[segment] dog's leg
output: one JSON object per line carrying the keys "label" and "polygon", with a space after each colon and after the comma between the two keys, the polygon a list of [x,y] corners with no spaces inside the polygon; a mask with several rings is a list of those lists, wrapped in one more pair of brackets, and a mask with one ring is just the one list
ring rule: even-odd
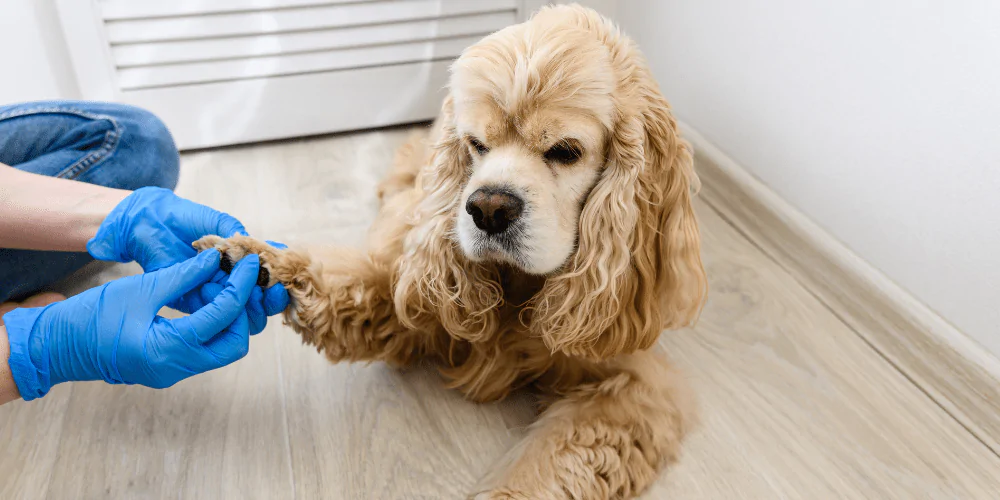
{"label": "dog's leg", "polygon": [[197,250],[216,248],[223,253],[223,268],[251,253],[258,254],[271,284],[280,282],[290,294],[290,306],[285,312],[285,322],[301,335],[304,342],[315,346],[333,362],[341,361],[380,360],[397,366],[406,364],[422,352],[428,336],[401,327],[394,313],[389,270],[359,251],[347,249],[327,249],[321,260],[314,260],[308,254],[293,250],[281,250],[249,237],[237,236],[227,239],[210,236],[194,242]]}
{"label": "dog's leg", "polygon": [[482,490],[472,497],[478,499],[564,499],[585,500],[633,498],[650,486],[664,467],[678,458],[681,441],[693,424],[693,404],[679,375],[657,353],[645,352],[623,357],[587,376],[592,380],[565,391],[557,387],[550,388],[561,394],[533,425],[525,439],[509,453],[484,481]]}

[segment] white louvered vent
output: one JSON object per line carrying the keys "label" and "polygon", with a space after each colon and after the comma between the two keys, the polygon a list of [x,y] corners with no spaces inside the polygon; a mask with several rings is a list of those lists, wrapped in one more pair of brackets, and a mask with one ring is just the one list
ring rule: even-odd
{"label": "white louvered vent", "polygon": [[519,21],[544,2],[517,0],[58,0],[60,14],[84,98],[114,100],[140,105],[162,116],[182,148],[195,148],[397,124],[428,119],[436,114],[449,63],[464,49],[487,34]]}

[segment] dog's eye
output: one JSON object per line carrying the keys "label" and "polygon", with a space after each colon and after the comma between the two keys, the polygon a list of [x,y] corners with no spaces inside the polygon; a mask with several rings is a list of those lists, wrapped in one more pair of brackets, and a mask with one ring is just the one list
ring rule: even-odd
{"label": "dog's eye", "polygon": [[485,146],[482,142],[472,137],[468,137],[468,141],[471,147],[480,155],[484,155],[489,152],[489,148]]}
{"label": "dog's eye", "polygon": [[570,164],[574,163],[580,159],[582,155],[582,151],[577,145],[564,142],[556,145],[551,148],[544,153],[544,157],[547,161],[565,164]]}

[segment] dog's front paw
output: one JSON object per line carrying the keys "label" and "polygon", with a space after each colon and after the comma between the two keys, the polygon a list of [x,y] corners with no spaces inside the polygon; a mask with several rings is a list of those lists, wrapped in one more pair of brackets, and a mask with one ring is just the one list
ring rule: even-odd
{"label": "dog's front paw", "polygon": [[258,275],[257,284],[266,288],[272,286],[278,282],[277,278],[272,268],[277,249],[264,242],[245,236],[234,236],[230,238],[223,238],[213,235],[208,235],[194,242],[192,246],[200,252],[212,248],[218,249],[222,256],[220,263],[220,269],[227,273],[231,272],[234,264],[249,254],[257,254],[260,258],[260,270]]}

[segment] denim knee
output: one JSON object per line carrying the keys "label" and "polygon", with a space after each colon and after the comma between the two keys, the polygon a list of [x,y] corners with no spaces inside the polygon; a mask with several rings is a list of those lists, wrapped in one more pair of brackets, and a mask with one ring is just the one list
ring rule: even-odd
{"label": "denim knee", "polygon": [[152,113],[137,107],[126,105],[112,105],[117,109],[109,110],[108,114],[114,117],[121,129],[121,135],[116,155],[123,155],[119,160],[129,164],[131,176],[128,176],[128,185],[121,188],[133,190],[143,187],[153,186],[171,189],[176,187],[179,175],[179,154],[173,139],[166,125]]}

